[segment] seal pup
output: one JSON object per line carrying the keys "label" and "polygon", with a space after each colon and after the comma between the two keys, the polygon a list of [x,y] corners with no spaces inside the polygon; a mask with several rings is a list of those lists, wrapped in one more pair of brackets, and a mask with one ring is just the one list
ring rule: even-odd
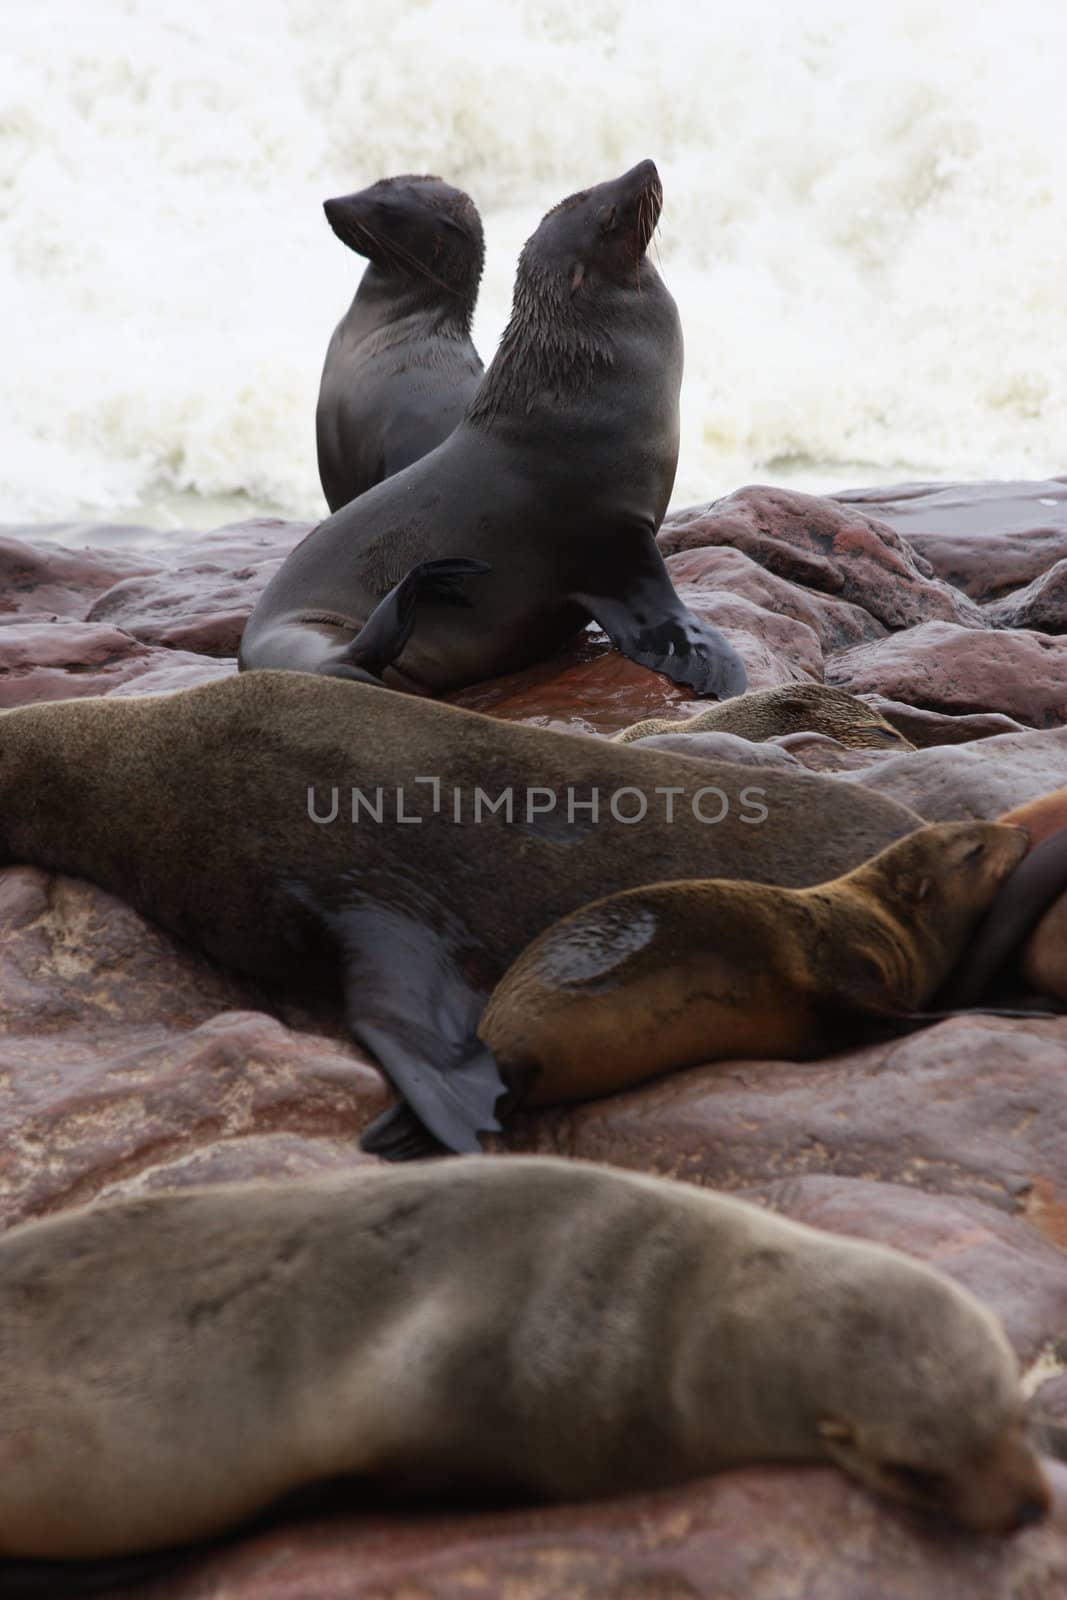
{"label": "seal pup", "polygon": [[923,827],[837,880],[800,890],[721,880],[663,883],[632,889],[586,905],[540,935],[520,956],[491,996],[478,1032],[523,1104],[538,1105],[596,1097],[685,1066],[721,1059],[811,1059],[855,1040],[871,1017],[896,1017],[920,1011],[948,975],[976,922],[1029,845],[1024,830],[968,821]]}
{"label": "seal pup", "polygon": [[238,657],[242,669],[291,668],[342,677],[348,674],[350,641],[379,599],[418,561],[458,554],[487,561],[493,569],[462,619],[454,608],[424,607],[396,670],[400,686],[435,695],[548,658],[593,618],[624,655],[700,693],[726,698],[746,688],[744,665],[721,633],[682,605],[654,539],[670,498],[677,463],[682,340],[676,305],[645,253],[661,210],[662,190],[654,163],[646,160],[619,178],[566,199],[545,217],[520,256],[512,313],[495,358],[461,423],[437,449],[335,513],[300,542],[263,591],[247,622]]}
{"label": "seal pup", "polygon": [[[494,1128],[500,1076],[476,1029],[488,994],[522,949],[554,921],[603,894],[645,883],[712,874],[800,886],[836,876],[922,825],[917,815],[894,800],[819,776],[707,763],[494,719],[440,703],[300,673],[255,673],[214,681],[177,694],[34,704],[0,715],[0,864],[27,864],[81,876],[106,888],[215,960],[268,982],[343,997],[351,1030],[418,1114],[387,1113],[387,1127],[459,1149],[478,1150],[477,1131]],[[387,1152],[382,1128],[366,1146]]]}
{"label": "seal pup", "polygon": [[977,1531],[1007,1534],[1046,1515],[1050,1489],[1027,1435],[1017,1365],[997,1320],[973,1296],[934,1270],[888,1248],[833,1236],[699,1188],[578,1162],[511,1157],[364,1172],[294,1184],[255,1184],[152,1194],[25,1223],[0,1238],[0,1555],[78,1561],[162,1548],[223,1533],[300,1486],[331,1478],[371,1479],[401,1493],[506,1491],[537,1500],[574,1500],[653,1488],[748,1462],[834,1462],[875,1492]]}
{"label": "seal pup", "polygon": [[614,742],[628,743],[663,734],[692,734],[723,731],[757,742],[798,732],[824,733],[847,747],[904,750],[912,750],[916,747],[866,702],[838,688],[815,682],[794,682],[759,691],[752,691],[683,720],[657,718],[644,720],[614,735]]}
{"label": "seal pup", "polygon": [[471,338],[471,326],[484,260],[483,228],[471,197],[435,176],[402,175],[383,179],[361,191],[323,202],[327,220],[339,239],[368,262],[351,305],[331,336],[323,368],[316,412],[316,437],[320,481],[331,512],[426,454],[450,434],[463,415],[480,382],[483,366]]}

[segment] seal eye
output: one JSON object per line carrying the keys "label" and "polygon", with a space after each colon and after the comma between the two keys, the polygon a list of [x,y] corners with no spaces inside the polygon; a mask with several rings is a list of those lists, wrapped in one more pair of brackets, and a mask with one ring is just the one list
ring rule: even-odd
{"label": "seal eye", "polygon": [[963,858],[964,863],[972,863],[978,860],[985,852],[985,843],[979,842],[971,847],[966,853]]}
{"label": "seal eye", "polygon": [[602,213],[599,219],[599,227],[602,234],[607,234],[612,230],[615,224],[617,212],[617,208],[614,206]]}

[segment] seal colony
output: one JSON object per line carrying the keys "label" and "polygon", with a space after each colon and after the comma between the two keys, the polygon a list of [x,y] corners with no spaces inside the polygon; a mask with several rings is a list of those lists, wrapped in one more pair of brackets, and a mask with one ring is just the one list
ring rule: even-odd
{"label": "seal colony", "polygon": [[1047,1514],[1050,1492],[1026,1432],[1015,1359],[994,1316],[938,1272],[883,1247],[837,1238],[693,1187],[569,1161],[514,1157],[376,1171],[331,1179],[162,1193],[67,1213],[13,1229],[0,1242],[0,1555],[78,1561],[170,1547],[224,1532],[296,1489],[322,1479],[367,1478],[401,1493],[501,1490],[540,1500],[572,1500],[651,1488],[747,1462],[833,1462],[875,1492],[979,1531],[1006,1534]]}
{"label": "seal colony", "polygon": [[369,261],[350,307],[332,335],[324,363],[316,413],[317,454],[322,489],[332,512],[423,456],[447,437],[462,417],[481,380],[483,366],[470,335],[484,259],[484,237],[479,213],[468,195],[434,176],[401,175],[380,180],[367,189],[323,203],[328,222],[342,242]]}
{"label": "seal colony", "polygon": [[435,450],[332,515],[299,544],[268,584],[249,617],[238,656],[241,669],[286,668],[342,678],[351,674],[350,643],[375,606],[416,562],[455,557],[483,560],[492,568],[462,615],[453,607],[423,606],[392,681],[434,695],[545,659],[594,619],[622,653],[700,694],[730,697],[747,686],[743,663],[722,634],[682,605],[654,539],[668,505],[677,464],[683,339],[675,303],[645,253],[661,211],[662,191],[655,165],[646,160],[621,177],[566,199],[545,216],[520,257],[512,313],[496,355],[459,426]]}
{"label": "seal colony", "polygon": [[870,705],[841,689],[823,684],[795,682],[741,695],[722,705],[714,705],[688,719],[653,718],[634,724],[614,736],[614,742],[629,743],[664,734],[695,734],[705,732],[726,732],[758,742],[790,734],[811,731],[827,735],[849,747],[860,748],[911,750],[916,747]]}
{"label": "seal colony", "polygon": [[78,874],[108,889],[217,961],[268,981],[342,993],[352,1035],[374,1055],[408,1106],[390,1112],[365,1135],[364,1146],[395,1157],[434,1147],[477,1151],[479,1132],[495,1129],[501,1077],[476,1029],[490,990],[524,948],[553,922],[606,893],[671,879],[716,875],[800,887],[838,876],[922,825],[913,811],[874,792],[819,776],[707,763],[501,721],[432,701],[305,674],[256,672],[169,695],[31,704],[0,716],[0,861]]}
{"label": "seal colony", "polygon": [[520,1086],[523,1103],[540,1105],[600,1095],[682,1067],[719,1059],[807,1059],[830,1053],[856,1037],[871,1017],[900,1018],[921,1011],[951,971],[977,922],[1029,846],[1026,831],[987,823],[949,823],[922,828],[838,880],[799,890],[720,880],[665,883],[634,889],[586,905],[543,933],[527,948],[494,991],[479,1029],[509,1086]]}

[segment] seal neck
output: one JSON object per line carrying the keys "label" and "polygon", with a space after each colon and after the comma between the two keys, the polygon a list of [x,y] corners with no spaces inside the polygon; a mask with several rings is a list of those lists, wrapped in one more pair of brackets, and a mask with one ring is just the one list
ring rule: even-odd
{"label": "seal neck", "polygon": [[409,319],[420,319],[422,333],[429,327],[438,332],[454,331],[459,335],[470,337],[480,275],[475,274],[469,284],[462,287],[448,284],[445,280],[416,273],[404,274],[383,268],[371,260],[367,265],[357,289],[352,308],[358,320],[366,322],[367,329],[380,328]]}
{"label": "seal neck", "polygon": [[623,363],[622,346],[662,286],[652,264],[642,259],[635,281],[625,288],[609,283],[600,284],[577,301],[567,281],[557,271],[546,269],[524,251],[517,278],[511,315],[498,348],[467,413],[467,423],[488,428],[500,417],[526,415],[542,400],[558,414],[569,398],[582,398],[604,372]]}

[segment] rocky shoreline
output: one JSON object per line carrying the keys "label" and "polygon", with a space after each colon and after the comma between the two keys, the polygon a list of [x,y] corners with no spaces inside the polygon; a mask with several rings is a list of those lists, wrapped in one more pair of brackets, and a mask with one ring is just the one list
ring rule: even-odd
{"label": "rocky shoreline", "polygon": [[[932,820],[994,816],[1067,782],[1067,478],[1038,483],[904,486],[823,498],[758,487],[668,517],[659,540],[683,599],[729,635],[755,688],[812,678],[868,695],[919,750],[858,752],[813,734],[754,748],[720,733],[705,753],[821,771],[880,789]],[[505,1147],[598,1159],[731,1190],[815,1225],[892,1244],[935,1264],[979,1294],[1003,1319],[1039,1409],[1067,1420],[1067,1019],[954,1018],[907,1037],[808,1065],[748,1062],[695,1069],[610,1100],[515,1119]],[[99,1197],[260,1176],[297,1178],[358,1163],[357,1131],[387,1103],[381,1075],[348,1041],[340,1022],[288,1006],[187,951],[115,899],[83,883],[16,866],[0,872],[0,1210],[6,1225]],[[1067,1591],[1067,1470],[1053,1466],[1059,1508],[1051,1522],[1004,1542],[933,1532],[875,1502],[830,1470],[757,1468],[604,1505],[462,1513],[335,1512],[280,1524],[191,1559],[181,1570],[122,1592],[134,1600],[454,1600],[479,1593],[533,1600],[609,1595],[621,1600],[787,1599],[1051,1600]],[[117,549],[103,529],[0,527],[0,708],[75,696],[169,691],[228,674],[250,605],[309,524],[256,521],[201,534],[150,535]],[[558,659],[449,697],[494,715],[601,737],[648,716],[688,716],[702,704],[615,653],[592,631]]]}

